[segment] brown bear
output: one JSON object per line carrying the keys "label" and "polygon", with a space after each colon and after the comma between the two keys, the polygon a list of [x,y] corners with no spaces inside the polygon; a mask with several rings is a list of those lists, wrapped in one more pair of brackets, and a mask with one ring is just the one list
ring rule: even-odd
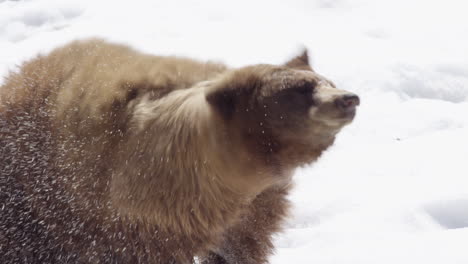
{"label": "brown bear", "polygon": [[287,195],[291,185],[291,175],[296,167],[315,161],[333,142],[341,128],[352,121],[359,101],[357,95],[335,88],[335,84],[311,70],[306,52],[282,66],[258,65],[232,69],[220,64],[175,57],[161,57],[143,54],[125,46],[95,40],[77,41],[27,62],[16,72],[11,72],[0,90],[0,255],[3,263],[204,263],[266,263],[273,250],[272,235],[280,230],[281,223],[288,211]]}

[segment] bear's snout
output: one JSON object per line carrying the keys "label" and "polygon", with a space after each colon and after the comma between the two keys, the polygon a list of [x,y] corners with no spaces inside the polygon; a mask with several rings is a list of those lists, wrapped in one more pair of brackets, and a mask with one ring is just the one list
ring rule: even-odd
{"label": "bear's snout", "polygon": [[356,107],[360,104],[360,100],[358,96],[354,94],[350,93],[348,94],[342,95],[335,99],[334,104],[335,102],[336,107],[345,113],[355,112]]}

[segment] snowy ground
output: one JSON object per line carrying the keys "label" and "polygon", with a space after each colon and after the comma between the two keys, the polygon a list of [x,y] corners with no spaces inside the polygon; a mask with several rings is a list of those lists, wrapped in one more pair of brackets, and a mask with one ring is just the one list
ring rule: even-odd
{"label": "snowy ground", "polygon": [[296,177],[297,187],[291,198],[296,206],[285,233],[277,238],[277,254],[270,259],[273,264],[300,263],[425,263],[468,263],[468,29],[467,2],[463,0],[366,0],[214,1],[152,1],[31,0],[15,1],[0,0],[0,77],[21,61],[41,52],[45,52],[72,39],[97,36],[129,44],[150,53],[184,55],[197,58],[219,60],[235,67],[255,63],[281,63],[304,45],[310,50],[315,69],[336,82],[341,88],[356,92],[361,96],[362,103],[356,121],[344,130],[334,146],[312,167],[299,170]]}

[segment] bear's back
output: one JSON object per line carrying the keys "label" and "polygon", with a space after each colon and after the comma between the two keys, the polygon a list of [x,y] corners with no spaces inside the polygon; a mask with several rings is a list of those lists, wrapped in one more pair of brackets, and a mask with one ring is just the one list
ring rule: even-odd
{"label": "bear's back", "polygon": [[6,83],[0,89],[0,110],[12,104],[21,104],[32,109],[44,108],[66,122],[78,122],[88,119],[96,120],[100,122],[104,119],[109,119],[109,114],[139,96],[148,95],[152,99],[157,99],[173,90],[188,88],[201,81],[209,79],[226,70],[224,65],[210,62],[206,63],[184,58],[155,56],[143,54],[123,45],[110,44],[98,39],[83,41],[77,41],[58,49],[45,56],[40,56],[35,59],[24,64],[19,73],[13,73],[6,79]]}

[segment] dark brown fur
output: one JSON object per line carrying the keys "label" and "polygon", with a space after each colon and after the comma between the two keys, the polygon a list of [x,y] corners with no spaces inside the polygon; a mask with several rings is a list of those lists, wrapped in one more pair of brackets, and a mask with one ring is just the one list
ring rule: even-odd
{"label": "dark brown fur", "polygon": [[124,46],[109,44],[99,40],[73,43],[24,64],[18,73],[11,73],[0,90],[0,251],[3,263],[191,263],[196,255],[205,263],[265,263],[273,250],[271,235],[279,231],[288,208],[287,195],[293,170],[299,166],[315,161],[333,141],[336,133],[353,119],[337,110],[332,101],[343,92],[331,88],[330,82],[312,72],[305,53],[282,66],[260,65],[231,70],[217,63],[203,63],[181,58],[144,55]]}

